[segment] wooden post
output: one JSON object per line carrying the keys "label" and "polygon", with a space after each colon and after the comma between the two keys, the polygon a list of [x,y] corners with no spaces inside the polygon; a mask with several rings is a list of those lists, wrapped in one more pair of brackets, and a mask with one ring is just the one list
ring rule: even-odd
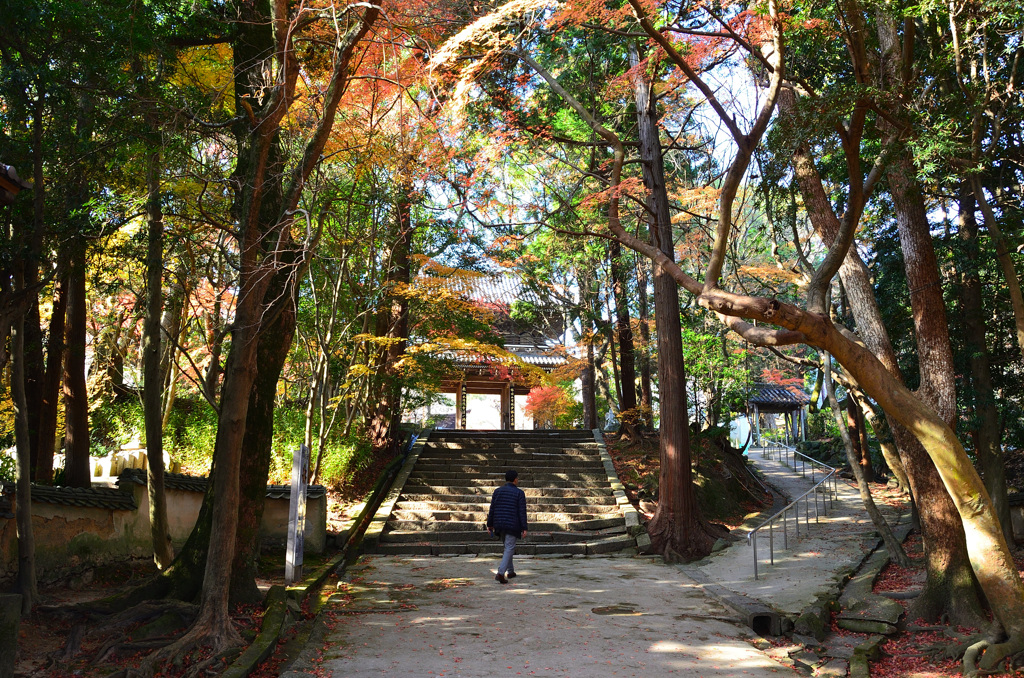
{"label": "wooden post", "polygon": [[758,405],[754,403],[754,419],[755,435],[754,440],[756,445],[760,447],[761,445],[760,419],[760,415]]}
{"label": "wooden post", "polygon": [[458,416],[460,423],[460,428],[464,430],[467,428],[467,386],[465,381],[462,381],[460,385],[460,392],[461,394],[459,412]]}
{"label": "wooden post", "polygon": [[501,423],[500,425],[502,430],[508,430],[511,428],[510,423],[512,419],[510,412],[511,390],[511,383],[506,383],[503,388],[500,398],[501,398]]}
{"label": "wooden post", "polygon": [[464,394],[465,386],[464,381],[461,380],[455,391],[456,408],[454,429],[460,430],[465,428],[465,421],[462,413],[464,412]]}
{"label": "wooden post", "polygon": [[510,383],[509,393],[510,391],[509,426],[509,430],[515,430],[516,426],[515,415],[515,386]]}
{"label": "wooden post", "polygon": [[288,585],[302,578],[302,572],[304,549],[304,527],[305,521],[308,460],[308,450],[304,444],[293,453],[293,468],[290,492],[290,503],[285,580]]}

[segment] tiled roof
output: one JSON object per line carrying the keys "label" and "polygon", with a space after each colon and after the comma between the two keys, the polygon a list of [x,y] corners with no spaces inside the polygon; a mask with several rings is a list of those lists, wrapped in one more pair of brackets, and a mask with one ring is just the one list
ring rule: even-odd
{"label": "tiled roof", "polygon": [[754,391],[748,399],[749,403],[772,405],[797,405],[802,406],[810,403],[810,396],[797,386],[793,385],[763,384],[753,384]]}
{"label": "tiled roof", "polygon": [[[290,485],[268,485],[266,494],[267,498],[280,499],[285,499],[290,498]],[[321,497],[325,495],[326,491],[325,487],[321,485],[308,485],[306,491],[307,499],[313,499]]]}
{"label": "tiled roof", "polygon": [[[165,488],[197,492],[205,492],[207,484],[207,478],[181,474],[165,473]],[[125,469],[119,477],[118,482],[119,487],[124,483],[146,484],[146,471],[142,469]],[[290,485],[267,485],[266,497],[275,499],[286,498],[290,496]],[[323,485],[311,485],[307,487],[307,498],[318,498],[324,495],[326,491]]]}
{"label": "tiled roof", "polygon": [[[59,505],[132,511],[138,509],[132,494],[121,489],[105,487],[79,488],[56,486],[37,485],[33,484],[31,490],[32,501]],[[4,483],[5,492],[14,492],[14,484]]]}

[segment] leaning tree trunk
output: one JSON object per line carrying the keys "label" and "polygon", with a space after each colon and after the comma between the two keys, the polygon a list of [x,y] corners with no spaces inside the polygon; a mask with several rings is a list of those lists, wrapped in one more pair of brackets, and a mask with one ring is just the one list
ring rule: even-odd
{"label": "leaning tree trunk", "polygon": [[976,454],[985,484],[991,497],[996,514],[1003,528],[1004,537],[1012,544],[1014,539],[1005,476],[1005,465],[999,438],[1000,423],[992,379],[986,333],[983,295],[979,275],[978,227],[974,214],[974,199],[969,189],[962,185],[960,193],[959,234],[963,242],[960,292],[965,344],[969,362],[976,420],[972,427],[976,433]]}
{"label": "leaning tree trunk", "polygon": [[144,377],[143,400],[148,468],[147,477],[150,528],[154,561],[159,569],[163,570],[170,566],[173,559],[164,484],[164,466],[162,436],[163,426],[163,413],[161,402],[163,380],[161,372],[161,320],[163,293],[162,284],[164,238],[159,180],[160,162],[160,150],[154,147],[150,152],[147,169],[148,196],[147,205],[148,238],[147,257],[147,302],[142,354]]}
{"label": "leaning tree trunk", "polygon": [[66,482],[70,487],[85,488],[91,487],[91,474],[89,466],[90,440],[87,385],[85,372],[87,308],[86,289],[86,244],[80,236],[73,245],[68,280],[68,306],[65,332],[64,381],[65,428],[66,432],[65,461]]}
{"label": "leaning tree trunk", "polygon": [[909,567],[911,562],[899,541],[895,537],[887,522],[878,509],[871,494],[867,479],[859,462],[858,453],[848,428],[844,424],[839,402],[836,397],[831,374],[831,356],[825,355],[824,384],[829,402],[842,438],[847,459],[855,478],[861,499],[877,532],[882,538],[890,558],[901,567]]}

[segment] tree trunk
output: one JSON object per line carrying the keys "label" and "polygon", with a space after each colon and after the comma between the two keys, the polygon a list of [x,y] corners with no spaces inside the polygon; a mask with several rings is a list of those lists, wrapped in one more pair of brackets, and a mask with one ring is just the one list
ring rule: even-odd
{"label": "tree trunk", "polygon": [[857,454],[858,464],[866,483],[875,483],[875,476],[870,454],[865,423],[859,400],[854,394],[849,392],[847,402],[847,414],[848,430],[852,440],[854,449]]}
{"label": "tree trunk", "polygon": [[611,272],[615,303],[615,332],[618,343],[618,357],[621,394],[619,417],[628,436],[633,437],[642,421],[637,412],[636,375],[633,337],[628,302],[627,279],[621,246],[619,242],[612,240],[609,246],[611,262]]}
{"label": "tree trunk", "polygon": [[1024,298],[1013,260],[1010,255],[1011,249],[1003,235],[994,212],[984,194],[981,181],[975,174],[971,181],[974,198],[982,212],[984,223],[995,246],[997,259],[1006,281],[1014,316],[1016,336],[1018,347],[1024,355]]}
{"label": "tree trunk", "polygon": [[[906,151],[901,151],[893,158],[887,175],[894,206],[912,307],[921,379],[918,394],[924,402],[931,406],[949,427],[956,419],[955,370],[938,267],[931,239],[923,198],[912,160]],[[949,611],[952,621],[978,627],[982,607],[970,568],[963,526],[957,517],[954,505],[936,482],[927,494],[915,488],[914,495],[923,520],[932,523],[923,532],[931,575],[925,589],[912,606],[911,611],[930,621]],[[905,464],[913,484],[916,472],[932,474],[929,460],[921,459],[915,465]],[[941,524],[934,520],[936,514],[943,517]],[[932,578],[944,579],[941,587]]]}
{"label": "tree trunk", "polygon": [[651,363],[651,341],[649,328],[648,293],[648,282],[647,269],[650,264],[648,259],[639,259],[636,264],[639,314],[638,318],[642,350],[640,361],[640,371],[642,422],[645,428],[650,428],[652,424],[653,405]]}
{"label": "tree trunk", "polygon": [[410,206],[407,198],[412,188],[404,187],[396,209],[396,218],[393,232],[395,236],[386,282],[390,302],[378,317],[377,336],[387,337],[386,345],[378,351],[381,378],[380,395],[373,412],[369,429],[374,456],[383,456],[397,450],[401,409],[401,381],[396,366],[404,354],[409,333],[408,296],[402,293],[408,286],[411,280],[410,258],[413,233]]}
{"label": "tree trunk", "polygon": [[959,234],[963,244],[960,293],[964,328],[964,340],[969,362],[975,414],[974,422],[968,425],[975,431],[977,461],[1007,543],[1013,543],[1013,532],[1005,478],[1005,465],[999,438],[1000,423],[992,379],[986,333],[984,304],[979,272],[978,226],[975,217],[975,202],[969,186],[961,185],[959,197]]}
{"label": "tree trunk", "polygon": [[90,440],[87,387],[85,369],[87,309],[86,288],[86,244],[80,237],[73,246],[68,279],[68,305],[65,335],[64,374],[64,397],[66,430],[65,463],[66,482],[70,487],[85,488],[91,487],[91,474],[89,466]]}
{"label": "tree trunk", "polygon": [[53,483],[53,468],[54,454],[57,449],[56,436],[63,362],[68,280],[55,281],[54,287],[52,311],[48,330],[46,368],[41,393],[41,406],[38,429],[39,453],[36,462],[34,477],[37,483],[48,484]]}
{"label": "tree trunk", "polygon": [[[45,377],[45,368],[43,355],[43,336],[40,325],[39,304],[39,294],[35,292],[29,295],[27,311],[24,318],[25,370],[26,414],[28,420],[31,457],[31,478],[37,477],[37,469],[40,463],[41,450],[39,431],[40,428]],[[33,280],[28,285],[34,286],[37,281]],[[52,458],[48,465],[52,468]]]}
{"label": "tree trunk", "polygon": [[[683,360],[678,287],[668,270],[654,263],[654,292],[657,339],[660,410],[660,465],[658,506],[648,528],[655,551],[662,554],[668,562],[696,560],[709,554],[714,541],[697,502],[692,475],[685,369]],[[648,192],[649,228],[651,242],[669,261],[674,261],[674,246],[670,208],[667,193],[656,103],[652,97],[650,84],[642,74],[634,73],[632,81],[637,110],[643,181]],[[640,62],[635,47],[631,45],[630,60],[634,68]]]}
{"label": "tree trunk", "polygon": [[23,318],[19,314],[14,320],[10,332],[12,367],[10,384],[15,418],[17,482],[16,495],[16,518],[18,549],[17,591],[22,595],[22,615],[29,615],[38,598],[35,564],[35,547],[32,526],[31,478],[30,459],[30,436],[26,406],[25,379]]}
{"label": "tree trunk", "polygon": [[281,308],[271,311],[277,315],[275,322],[260,334],[257,362],[259,369],[250,395],[243,446],[247,453],[242,458],[240,470],[241,477],[238,510],[238,531],[229,597],[231,604],[259,602],[263,597],[256,584],[260,551],[259,529],[263,516],[273,444],[275,403],[278,383],[292,343],[296,324],[295,301],[293,295],[280,295],[288,282],[288,274],[279,274],[268,296],[274,298],[277,293]]}
{"label": "tree trunk", "polygon": [[598,421],[596,399],[596,388],[594,350],[593,344],[594,336],[588,320],[589,313],[584,312],[584,330],[582,336],[585,346],[585,355],[581,380],[581,386],[583,406],[583,428],[588,429],[598,428]]}
{"label": "tree trunk", "polygon": [[[954,505],[927,451],[911,432],[901,425],[895,412],[884,409],[901,459],[920,518],[927,565],[927,578],[924,592],[914,602],[914,614],[932,620],[947,612],[955,622],[968,626],[979,626],[982,612],[963,537],[963,527]],[[889,337],[875,298],[869,271],[854,247],[850,248],[839,272],[860,335],[869,349],[899,384],[904,384]],[[803,146],[794,153],[794,171],[812,223],[816,231],[825,242],[832,243],[839,231],[839,222],[825,193],[810,153]],[[783,92],[779,106],[784,112],[792,103],[789,92]]]}
{"label": "tree trunk", "polygon": [[160,150],[153,147],[150,151],[147,170],[148,197],[146,206],[147,212],[148,240],[146,264],[147,268],[147,303],[142,352],[144,379],[143,400],[148,468],[147,475],[150,527],[155,564],[161,571],[170,566],[173,559],[164,484],[164,465],[162,440],[163,418],[161,399],[163,380],[160,367],[161,347],[161,320],[163,293],[162,281],[164,240],[159,179],[160,167]]}
{"label": "tree trunk", "polygon": [[840,432],[847,458],[857,483],[859,493],[862,501],[875,529],[882,538],[890,558],[901,567],[909,567],[911,562],[899,541],[897,541],[884,517],[880,512],[874,502],[856,450],[849,428],[845,426],[831,377],[831,356],[825,355],[824,386]]}
{"label": "tree trunk", "polygon": [[900,488],[905,492],[910,493],[911,489],[910,483],[897,449],[888,420],[885,416],[878,417],[870,404],[866,399],[861,401],[862,412],[866,421],[870,423],[878,441],[882,455],[890,471],[897,481]]}

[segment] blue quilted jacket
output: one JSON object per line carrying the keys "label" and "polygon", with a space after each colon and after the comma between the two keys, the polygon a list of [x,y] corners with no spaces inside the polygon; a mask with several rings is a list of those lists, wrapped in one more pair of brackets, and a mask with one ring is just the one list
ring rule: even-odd
{"label": "blue quilted jacket", "polygon": [[508,483],[496,489],[493,494],[487,519],[487,527],[492,528],[498,532],[512,534],[518,537],[527,527],[526,497],[524,492],[512,483]]}

